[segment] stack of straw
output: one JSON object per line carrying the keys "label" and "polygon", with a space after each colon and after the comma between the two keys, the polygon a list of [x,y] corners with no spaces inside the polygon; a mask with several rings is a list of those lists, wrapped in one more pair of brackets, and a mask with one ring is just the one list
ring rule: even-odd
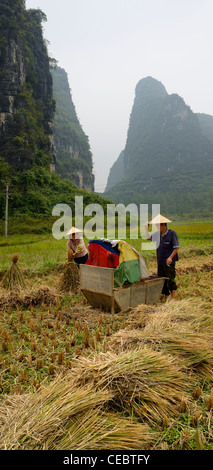
{"label": "stack of straw", "polygon": [[93,383],[93,387],[97,390],[106,390],[111,392],[113,396],[111,406],[119,410],[125,410],[131,415],[134,411],[134,415],[153,424],[162,420],[164,416],[170,413],[173,415],[178,411],[183,398],[185,398],[184,389],[186,390],[188,383],[187,378],[173,357],[161,353],[148,348],[142,348],[118,354],[110,353],[102,353],[93,357],[79,357],[76,364],[75,375],[73,378],[78,386]]}
{"label": "stack of straw", "polygon": [[79,285],[79,270],[77,265],[74,260],[73,255],[72,249],[68,249],[67,254],[67,263],[64,269],[64,271],[60,280],[59,287],[60,291],[67,292],[71,291],[74,292],[78,289]]}
{"label": "stack of straw", "polygon": [[[73,450],[100,449],[142,449],[152,439],[151,433],[146,425],[135,423],[130,419],[122,418],[115,413],[106,413],[102,407],[112,399],[112,393],[106,390],[95,391],[91,384],[85,387],[75,387],[68,377],[59,376],[48,386],[43,385],[34,395],[29,395],[22,397],[22,407],[16,407],[16,398],[15,396],[11,405],[9,396],[2,404],[0,408],[0,416],[7,413],[7,418],[2,424],[0,434],[0,448],[6,450],[26,450],[30,449],[43,450],[65,450],[69,448]],[[21,404],[19,397],[17,397],[17,403]]]}
{"label": "stack of straw", "polygon": [[8,290],[18,290],[25,287],[25,283],[23,275],[20,269],[17,264],[18,259],[18,255],[13,255],[12,260],[12,264],[10,268],[7,271],[3,278],[1,283],[4,288]]}
{"label": "stack of straw", "polygon": [[128,328],[119,331],[108,340],[107,348],[115,352],[119,353],[137,348],[148,347],[156,351],[173,356],[178,364],[189,373],[193,373],[212,380],[213,376],[213,351],[212,347],[213,341],[213,311],[211,303],[198,302],[193,299],[188,299],[184,301],[176,301],[161,305],[155,309],[154,313],[144,316],[144,308],[141,306],[141,329],[139,326],[139,315],[140,307],[137,308],[137,320],[134,329],[134,314],[133,314]]}

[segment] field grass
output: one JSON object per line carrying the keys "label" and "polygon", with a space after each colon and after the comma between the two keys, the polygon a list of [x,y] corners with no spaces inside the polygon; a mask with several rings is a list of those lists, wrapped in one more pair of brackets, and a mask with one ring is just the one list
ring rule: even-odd
{"label": "field grass", "polygon": [[[213,223],[200,221],[171,224],[177,232],[181,246],[177,272],[178,289],[176,299],[156,305],[141,305],[130,311],[113,315],[91,307],[80,292],[61,292],[59,287],[65,264],[66,254],[66,240],[55,240],[50,233],[31,233],[27,232],[0,237],[0,281],[11,264],[14,253],[19,255],[18,264],[24,275],[26,287],[16,292],[0,288],[0,449],[108,449],[213,450],[213,268]],[[144,250],[143,254],[150,272],[156,272],[156,251]],[[140,251],[142,240],[127,240]]]}
{"label": "field grass", "polygon": [[[50,223],[48,220],[49,228],[49,232],[40,234],[32,233],[27,233],[27,227],[23,223],[26,233],[22,233],[23,229],[21,222],[19,225],[20,234],[9,235],[7,238],[0,236],[0,270],[6,269],[10,266],[11,256],[15,253],[19,254],[20,259],[23,269],[27,269],[36,272],[44,268],[53,267],[65,262],[66,256],[66,249],[67,239],[56,240],[52,235]],[[213,222],[207,222],[194,223],[190,222],[186,223],[171,224],[171,228],[177,232],[183,256],[187,256],[188,249],[196,248],[205,246],[206,253],[208,254],[212,251],[213,235]],[[142,250],[142,243],[150,244],[139,237],[138,239],[126,240],[144,255],[145,261],[155,257],[155,250]],[[39,222],[34,221],[34,225],[30,219],[29,224],[32,223],[31,230],[39,228]],[[89,239],[85,239],[86,244]]]}

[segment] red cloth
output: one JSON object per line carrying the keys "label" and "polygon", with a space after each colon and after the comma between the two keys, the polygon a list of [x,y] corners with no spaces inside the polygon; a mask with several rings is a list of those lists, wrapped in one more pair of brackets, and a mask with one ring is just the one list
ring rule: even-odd
{"label": "red cloth", "polygon": [[89,253],[89,257],[86,263],[88,265],[98,266],[102,267],[117,268],[119,265],[119,255],[113,253],[107,250],[100,245],[92,243],[91,242],[88,246]]}

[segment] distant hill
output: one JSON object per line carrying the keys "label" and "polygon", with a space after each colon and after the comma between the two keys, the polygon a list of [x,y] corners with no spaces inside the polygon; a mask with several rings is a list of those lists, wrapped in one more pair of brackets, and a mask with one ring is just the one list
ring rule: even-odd
{"label": "distant hill", "polygon": [[200,125],[203,135],[204,135],[210,139],[213,144],[213,116],[207,114],[201,113],[197,113],[197,115]]}
{"label": "distant hill", "polygon": [[197,115],[187,106],[182,98],[176,94],[169,95],[162,83],[151,77],[147,77],[139,81],[136,87],[134,102],[130,118],[129,126],[125,148],[111,169],[104,195],[117,202],[142,204],[161,204],[162,211],[166,214],[187,214],[207,215],[212,212],[213,180],[213,143],[211,134],[212,118],[205,115]]}
{"label": "distant hill", "polygon": [[118,182],[122,180],[124,176],[124,151],[122,151],[119,156],[118,158],[113,165],[110,170],[109,176],[107,182],[106,190],[104,191],[108,191],[111,187],[115,186]]}
{"label": "distant hill", "polygon": [[57,66],[51,70],[53,79],[53,95],[56,101],[56,110],[53,125],[53,132],[56,160],[55,170],[64,179],[68,178],[79,187],[90,191],[94,191],[94,176],[92,172],[93,165],[91,152],[88,139],[83,130],[79,122],[69,86],[68,76],[65,70]]}

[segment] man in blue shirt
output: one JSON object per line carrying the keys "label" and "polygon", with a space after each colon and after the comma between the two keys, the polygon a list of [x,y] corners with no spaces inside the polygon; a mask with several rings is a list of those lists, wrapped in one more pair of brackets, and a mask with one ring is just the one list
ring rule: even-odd
{"label": "man in blue shirt", "polygon": [[164,286],[162,292],[167,298],[171,293],[172,298],[174,298],[177,287],[175,280],[176,273],[175,270],[175,264],[178,259],[178,255],[179,245],[178,238],[176,232],[172,230],[167,228],[167,223],[172,221],[160,215],[159,215],[149,223],[155,223],[158,230],[152,234],[148,232],[148,228],[149,224],[145,224],[145,235],[147,240],[156,241],[157,251],[158,276],[162,277],[166,277],[169,279],[165,281]]}

